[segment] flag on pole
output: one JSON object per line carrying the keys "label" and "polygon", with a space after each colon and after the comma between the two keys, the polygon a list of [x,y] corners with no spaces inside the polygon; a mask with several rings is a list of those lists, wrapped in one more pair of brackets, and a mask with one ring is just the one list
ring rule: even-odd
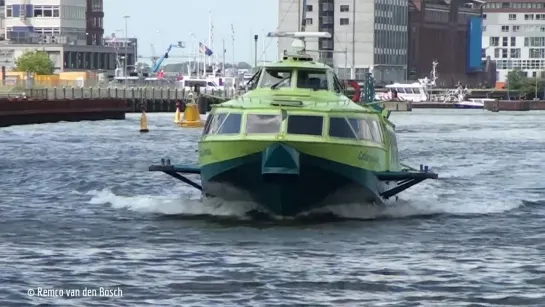
{"label": "flag on pole", "polygon": [[208,56],[209,56],[213,55],[213,51],[206,46],[206,45],[201,42],[199,42],[199,48],[200,52]]}

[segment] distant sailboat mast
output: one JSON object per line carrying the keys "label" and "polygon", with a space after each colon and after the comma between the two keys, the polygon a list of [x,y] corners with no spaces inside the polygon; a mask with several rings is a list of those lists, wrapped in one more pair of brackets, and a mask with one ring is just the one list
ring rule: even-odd
{"label": "distant sailboat mast", "polygon": [[193,40],[195,56],[195,62],[196,68],[195,72],[197,77],[200,77],[201,66],[201,62],[203,66],[203,70],[204,72],[205,60],[205,56],[204,52],[202,52],[201,48],[201,44],[195,33],[191,33],[190,35],[192,36]]}
{"label": "distant sailboat mast", "polygon": [[235,33],[234,26],[235,25],[231,24],[231,29],[232,47],[232,65],[233,73],[235,70],[235,37]]}

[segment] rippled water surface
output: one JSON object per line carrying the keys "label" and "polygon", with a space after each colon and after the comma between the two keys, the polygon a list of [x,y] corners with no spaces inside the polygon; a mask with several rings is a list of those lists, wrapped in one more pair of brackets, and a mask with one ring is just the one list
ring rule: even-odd
{"label": "rippled water surface", "polygon": [[[433,166],[443,179],[423,183],[402,194],[402,204],[385,209],[349,205],[333,210],[334,215],[353,219],[274,221],[254,221],[245,219],[240,205],[203,206],[195,192],[167,176],[146,171],[148,165],[165,156],[188,163],[196,160],[196,141],[201,131],[174,128],[171,114],[149,114],[150,134],[138,134],[138,115],[129,115],[126,121],[80,122],[0,128],[0,306],[210,306],[492,306],[505,305],[544,306],[545,297],[545,112],[495,113],[473,110],[418,110],[393,115],[404,160],[415,166],[423,163]],[[55,289],[122,289],[122,296],[111,298],[85,297],[30,297],[27,290],[40,288]]]}

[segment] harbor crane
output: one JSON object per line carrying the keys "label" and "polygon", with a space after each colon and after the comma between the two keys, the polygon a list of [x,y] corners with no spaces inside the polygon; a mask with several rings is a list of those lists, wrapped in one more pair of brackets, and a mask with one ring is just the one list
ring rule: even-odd
{"label": "harbor crane", "polygon": [[185,48],[185,42],[179,41],[175,44],[172,44],[168,46],[167,50],[165,52],[161,57],[157,57],[155,54],[155,49],[152,43],[152,56],[150,57],[152,61],[152,73],[156,73],[159,71],[162,64],[164,60],[170,57],[169,52],[174,48]]}

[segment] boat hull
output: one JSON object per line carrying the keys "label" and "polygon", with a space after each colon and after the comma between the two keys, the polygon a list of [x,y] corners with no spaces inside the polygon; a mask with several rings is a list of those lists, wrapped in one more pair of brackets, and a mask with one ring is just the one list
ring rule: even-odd
{"label": "boat hull", "polygon": [[453,104],[454,108],[467,109],[484,109],[484,105],[474,104],[463,104],[455,103]]}
{"label": "boat hull", "polygon": [[201,167],[201,176],[204,195],[216,197],[228,201],[251,201],[266,211],[281,216],[294,216],[300,213],[327,206],[354,203],[375,203],[384,201],[378,196],[389,187],[387,183],[378,180],[373,171],[368,170],[301,153],[288,146],[276,144],[274,150],[265,151],[207,165]]}

